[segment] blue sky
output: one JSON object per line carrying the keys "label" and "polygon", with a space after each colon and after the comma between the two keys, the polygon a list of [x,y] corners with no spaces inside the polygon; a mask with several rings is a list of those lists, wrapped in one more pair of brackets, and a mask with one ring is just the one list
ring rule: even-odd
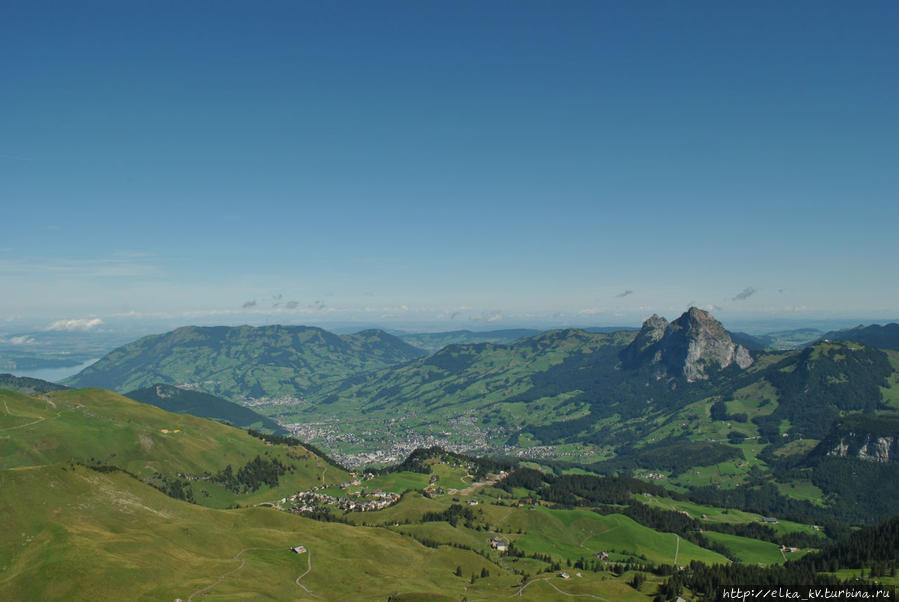
{"label": "blue sky", "polygon": [[5,217],[0,252],[0,318],[8,324],[157,318],[183,323],[370,321],[374,323],[507,324],[539,319],[598,324],[635,323],[653,311],[671,316],[692,304],[711,308],[723,318],[836,316],[894,318],[899,314],[896,225],[899,221],[899,6],[894,2],[686,2],[335,2],[323,6],[294,2],[89,2],[4,2],[0,8],[0,194]]}

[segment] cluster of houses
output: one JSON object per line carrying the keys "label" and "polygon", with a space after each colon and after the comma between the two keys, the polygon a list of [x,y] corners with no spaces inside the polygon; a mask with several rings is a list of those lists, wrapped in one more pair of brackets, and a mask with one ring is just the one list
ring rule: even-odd
{"label": "cluster of houses", "polygon": [[644,474],[634,475],[638,478],[643,478],[655,480],[659,480],[666,479],[666,475],[659,472],[649,472]]}
{"label": "cluster of houses", "polygon": [[314,490],[300,491],[294,496],[282,499],[280,503],[285,504],[292,503],[296,504],[289,509],[292,511],[302,513],[309,513],[313,512],[320,506],[337,504],[338,500],[331,495],[320,493]]}
{"label": "cluster of houses", "polygon": [[352,492],[345,497],[336,498],[331,495],[317,491],[322,487],[317,487],[311,490],[302,491],[291,497],[280,499],[282,505],[292,505],[288,510],[299,513],[311,513],[323,506],[336,506],[340,509],[346,511],[357,511],[361,512],[379,510],[397,502],[400,498],[399,494],[376,489],[366,496],[374,499],[358,499],[362,497],[362,491]]}
{"label": "cluster of houses", "polygon": [[[347,497],[342,497],[338,499],[337,504],[339,509],[347,511],[358,511],[362,512],[380,510],[398,501],[401,497],[397,494],[392,492],[385,492],[380,489],[376,489],[370,495],[376,499],[368,500],[354,500]],[[359,496],[361,492],[355,492],[351,495]]]}

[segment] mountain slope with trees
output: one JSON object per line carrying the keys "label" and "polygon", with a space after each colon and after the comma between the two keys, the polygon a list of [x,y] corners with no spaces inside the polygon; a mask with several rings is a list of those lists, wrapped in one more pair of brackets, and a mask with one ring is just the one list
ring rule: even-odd
{"label": "mountain slope with trees", "polygon": [[152,386],[128,392],[124,395],[131,399],[152,405],[170,412],[190,414],[194,416],[213,419],[243,428],[251,428],[277,434],[286,434],[285,430],[276,422],[245,407],[206,393],[181,389],[170,385],[157,384]]}
{"label": "mountain slope with trees", "polygon": [[190,326],[160,335],[149,336],[116,349],[94,364],[64,382],[72,387],[98,387],[123,392],[162,383],[200,390],[232,400],[271,397],[303,397],[314,385],[421,357],[426,353],[382,331],[367,331],[351,335],[340,336],[319,328],[302,326],[224,327],[196,327]]}

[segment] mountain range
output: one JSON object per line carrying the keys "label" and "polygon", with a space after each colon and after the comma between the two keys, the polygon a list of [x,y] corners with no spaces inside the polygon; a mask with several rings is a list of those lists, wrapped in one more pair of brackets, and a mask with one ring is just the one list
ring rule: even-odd
{"label": "mountain range", "polygon": [[[718,458],[734,463],[733,483],[746,481],[752,468],[769,466],[771,453],[804,453],[829,434],[839,417],[857,412],[874,416],[899,410],[898,353],[847,341],[823,341],[802,349],[770,352],[748,349],[742,336],[730,334],[710,313],[693,307],[672,322],[653,315],[639,329],[596,333],[573,329],[543,332],[507,343],[450,344],[430,354],[380,330],[340,336],[310,327],[183,328],[123,346],[65,383],[74,386],[96,386],[127,392],[133,388],[168,384],[248,404],[304,440],[310,441],[352,464],[375,460],[394,461],[417,446],[442,445],[455,449],[546,458],[565,458],[583,464],[650,468],[665,450],[680,449],[679,469]],[[675,478],[688,485],[687,474],[679,470]],[[370,455],[377,450],[393,450],[381,456]]]}

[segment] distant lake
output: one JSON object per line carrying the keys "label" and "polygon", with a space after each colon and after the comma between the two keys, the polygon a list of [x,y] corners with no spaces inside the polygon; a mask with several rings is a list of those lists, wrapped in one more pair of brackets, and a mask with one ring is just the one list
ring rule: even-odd
{"label": "distant lake", "polygon": [[99,358],[95,358],[74,366],[55,368],[50,368],[31,370],[0,370],[0,372],[7,372],[16,376],[34,378],[56,383],[79,372],[89,366],[98,361]]}

